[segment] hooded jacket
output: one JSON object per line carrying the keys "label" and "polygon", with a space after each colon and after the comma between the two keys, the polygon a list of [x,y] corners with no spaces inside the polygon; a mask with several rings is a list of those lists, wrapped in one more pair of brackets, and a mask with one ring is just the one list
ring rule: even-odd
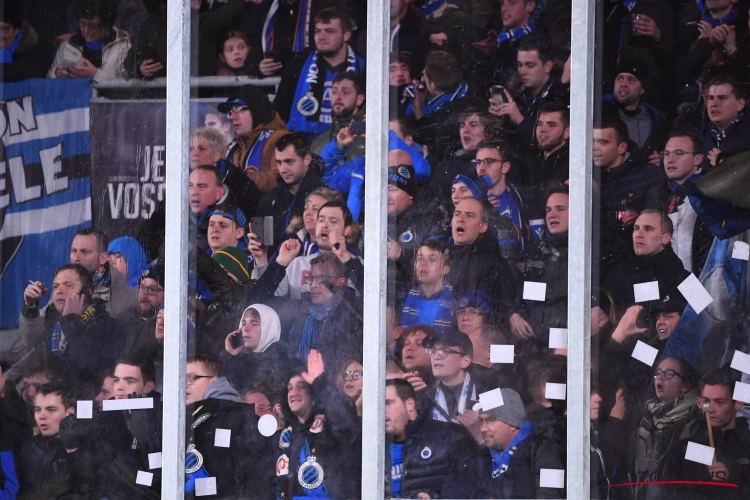
{"label": "hooded jacket", "polygon": [[[249,309],[255,309],[261,316],[261,335],[259,343],[254,352],[244,348],[238,355],[232,355],[224,349],[219,353],[219,359],[223,367],[223,372],[234,387],[243,390],[250,387],[258,380],[269,374],[285,374],[291,367],[284,346],[278,342],[281,334],[281,326],[278,314],[269,306],[261,304],[254,304],[245,309],[242,315],[243,318]],[[240,320],[240,329],[242,324]]]}
{"label": "hooded jacket", "polygon": [[[258,417],[254,411],[254,406],[241,403],[238,392],[229,384],[225,378],[221,376],[207,387],[203,400],[195,402],[187,407],[186,446],[188,461],[195,472],[187,474],[185,498],[193,498],[195,490],[189,491],[191,482],[198,477],[216,477],[217,495],[221,498],[269,498],[271,494],[272,463],[271,440],[261,435],[258,429]],[[230,431],[229,447],[214,445],[218,429]]]}
{"label": "hooded jacket", "polygon": [[257,211],[257,216],[273,216],[273,233],[275,246],[283,239],[285,232],[293,216],[303,216],[305,199],[310,192],[317,188],[322,186],[323,165],[318,156],[313,158],[306,173],[301,180],[296,193],[292,194],[279,174],[276,178],[275,187],[266,193],[259,201]]}
{"label": "hooded jacket", "polygon": [[286,427],[275,434],[272,439],[276,457],[276,498],[295,498],[313,495],[305,491],[316,490],[328,498],[359,498],[361,494],[361,423],[354,417],[342,395],[328,383],[325,373],[317,377],[309,388],[312,399],[312,413],[304,423],[289,408],[287,383],[306,369],[302,368],[291,371],[286,378],[281,397],[281,409],[287,421]]}
{"label": "hooded jacket", "polygon": [[540,487],[540,469],[566,469],[567,455],[566,451],[567,441],[567,425],[566,418],[550,411],[543,411],[544,419],[535,422],[536,435],[532,451],[532,465],[534,473],[533,485],[537,489],[534,498],[566,498],[566,492],[565,488],[560,489],[556,488]]}
{"label": "hooded jacket", "polygon": [[[418,493],[426,492],[433,498],[463,498],[463,489],[468,484],[476,484],[479,479],[480,460],[478,447],[466,429],[462,425],[430,419],[428,412],[421,412],[416,419],[407,423],[403,452],[401,498],[416,498]],[[386,440],[385,461],[386,498],[392,497],[392,469],[390,447],[392,439],[389,435]]]}
{"label": "hooded jacket", "polygon": [[[274,153],[276,144],[280,137],[288,133],[286,125],[278,113],[274,113],[272,119],[267,123],[259,123],[249,132],[245,134],[237,134],[235,147],[226,151],[225,156],[226,160],[244,170],[247,176],[255,183],[262,193],[267,193],[277,186],[278,170]],[[246,162],[257,139],[266,130],[273,131],[263,146],[260,165],[246,166]]]}
{"label": "hooded jacket", "polygon": [[453,287],[455,296],[461,296],[468,292],[481,289],[493,299],[492,315],[497,322],[507,318],[515,302],[516,289],[511,268],[508,264],[500,255],[500,251],[493,231],[489,229],[469,245],[452,245],[453,256],[447,280]]}
{"label": "hooded jacket", "polygon": [[[110,32],[101,40],[103,43],[101,67],[98,68],[93,78],[96,81],[117,78],[124,78],[128,75],[125,69],[124,62],[131,45],[128,33],[113,26]],[[64,63],[74,64],[83,57],[85,41],[80,32],[75,34],[68,40],[62,42],[56,54],[46,78],[57,78],[56,73],[57,67]]]}
{"label": "hooded jacket", "polygon": [[130,236],[122,236],[111,241],[108,248],[108,253],[117,252],[123,254],[128,267],[128,276],[125,277],[128,283],[131,287],[136,288],[139,281],[141,272],[148,266],[145,253],[136,239]]}

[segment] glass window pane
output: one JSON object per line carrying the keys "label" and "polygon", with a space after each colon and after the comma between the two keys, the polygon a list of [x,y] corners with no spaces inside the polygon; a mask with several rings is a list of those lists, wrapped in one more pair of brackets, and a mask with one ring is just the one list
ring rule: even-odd
{"label": "glass window pane", "polygon": [[386,393],[386,496],[414,497],[419,494],[455,498],[528,498],[565,496],[566,453],[568,270],[569,152],[570,12],[551,3],[508,1],[493,3],[391,3],[390,134],[388,161],[388,260],[395,333],[390,343]]}

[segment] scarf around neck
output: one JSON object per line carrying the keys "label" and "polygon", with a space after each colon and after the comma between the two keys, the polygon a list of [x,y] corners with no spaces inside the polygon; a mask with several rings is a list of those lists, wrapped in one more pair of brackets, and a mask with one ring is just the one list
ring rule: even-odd
{"label": "scarf around neck", "polygon": [[[428,116],[439,111],[442,106],[457,99],[465,97],[468,93],[468,87],[467,83],[462,81],[455,91],[439,95],[428,100],[423,107],[423,115]],[[410,103],[407,108],[406,115],[413,118],[414,116],[413,103]]]}
{"label": "scarf around neck", "polygon": [[[312,0],[299,0],[299,4],[296,10],[297,12],[292,50],[296,53],[304,49],[308,46],[309,30]],[[270,8],[263,27],[262,48],[263,52],[273,51],[275,47],[275,37],[276,17],[279,7],[280,0],[274,0]]]}
{"label": "scarf around neck", "polygon": [[508,469],[509,463],[520,444],[534,433],[534,426],[532,422],[526,420],[521,428],[509,445],[502,452],[494,450],[490,450],[492,458],[492,478],[495,478],[504,473]]}
{"label": "scarf around neck", "polygon": [[[469,389],[471,386],[471,401],[477,401],[476,386],[471,383],[471,378],[470,373],[466,372],[459,400],[457,403],[457,413],[463,415],[466,407],[466,402],[469,395]],[[438,384],[434,399],[435,403],[443,409],[447,415],[451,415],[448,410],[447,401],[440,382]],[[441,412],[436,408],[432,408],[432,419],[434,420],[447,421]],[[456,419],[452,419],[453,423],[457,423]]]}
{"label": "scarf around neck", "polygon": [[708,22],[712,27],[716,27],[722,24],[728,24],[734,22],[738,16],[738,12],[736,8],[733,8],[730,13],[723,17],[717,18],[712,17],[711,14],[706,7],[703,0],[696,0],[696,4],[698,8],[702,15],[701,20]]}
{"label": "scarf around neck", "polygon": [[13,56],[19,44],[23,34],[22,28],[18,33],[15,39],[9,47],[4,49],[0,49],[0,64],[11,64],[13,61]]}

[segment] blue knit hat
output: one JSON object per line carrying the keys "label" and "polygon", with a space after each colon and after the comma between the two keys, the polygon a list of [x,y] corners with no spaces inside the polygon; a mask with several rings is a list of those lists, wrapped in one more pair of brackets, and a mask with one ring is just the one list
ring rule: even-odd
{"label": "blue knit hat", "polygon": [[451,185],[458,183],[462,183],[471,191],[474,198],[480,200],[487,197],[490,183],[489,181],[489,177],[485,176],[481,177],[472,172],[465,174],[460,174],[455,177]]}

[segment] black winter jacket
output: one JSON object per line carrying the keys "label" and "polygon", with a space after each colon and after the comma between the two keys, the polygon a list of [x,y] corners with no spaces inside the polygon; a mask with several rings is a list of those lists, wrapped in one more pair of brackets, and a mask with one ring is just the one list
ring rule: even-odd
{"label": "black winter jacket", "polygon": [[560,489],[556,488],[540,487],[540,479],[541,469],[566,469],[567,455],[566,449],[567,445],[567,422],[565,417],[554,413],[550,409],[542,412],[544,418],[535,422],[535,428],[536,436],[532,451],[532,464],[534,472],[534,486],[536,490],[535,498],[566,498],[566,492],[565,488]]}
{"label": "black winter jacket", "polygon": [[479,485],[470,485],[476,489],[465,498],[511,498],[515,499],[534,498],[535,494],[533,469],[531,467],[531,455],[535,437],[531,436],[517,445],[505,472],[496,477],[492,477],[492,458],[488,450],[485,450],[481,464],[480,481]]}
{"label": "black winter jacket", "polygon": [[627,260],[615,265],[609,272],[605,281],[605,289],[610,292],[614,300],[614,306],[618,312],[622,312],[635,303],[634,290],[633,285],[653,281],[658,281],[660,299],[641,303],[644,308],[643,313],[646,318],[650,317],[652,309],[659,306],[660,301],[673,294],[681,294],[677,288],[689,274],[684,268],[681,261],[673,252],[669,244],[661,252],[647,257],[639,257],[631,254]]}
{"label": "black winter jacket", "polygon": [[[210,398],[193,403],[187,407],[186,449],[198,451],[202,458],[202,465],[210,477],[216,477],[217,495],[221,498],[268,498],[272,497],[273,465],[273,451],[272,440],[261,435],[258,429],[258,417],[254,412],[254,406],[222,399]],[[229,447],[214,446],[217,429],[231,430]],[[191,494],[186,494],[186,498],[192,498]]]}
{"label": "black winter jacket", "polygon": [[482,234],[471,245],[453,245],[453,258],[447,279],[454,289],[454,296],[458,297],[467,292],[481,289],[493,299],[493,316],[497,323],[507,318],[515,302],[516,289],[511,268],[508,264],[500,255],[500,251],[495,235],[489,230]]}
{"label": "black winter jacket", "polygon": [[[463,493],[466,484],[475,484],[478,479],[479,461],[479,449],[465,428],[458,424],[444,422],[431,419],[428,412],[422,412],[417,418],[407,424],[403,453],[401,498],[417,498],[417,493],[426,492],[433,498],[463,498]],[[386,441],[385,477],[386,483],[386,499],[393,495],[392,488],[392,470],[390,448],[392,441],[389,437]]]}

